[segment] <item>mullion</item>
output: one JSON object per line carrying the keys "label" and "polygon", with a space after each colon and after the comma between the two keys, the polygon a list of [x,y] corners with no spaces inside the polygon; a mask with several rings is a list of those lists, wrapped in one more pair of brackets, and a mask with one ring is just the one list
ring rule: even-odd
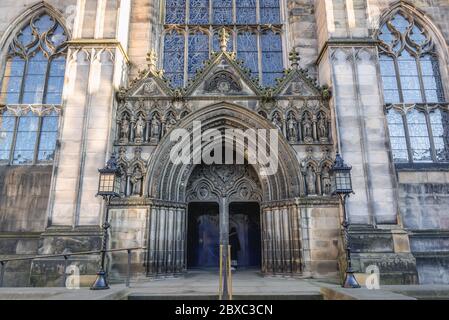
{"label": "mullion", "polygon": [[52,62],[52,58],[50,57],[49,56],[46,68],[45,78],[44,83],[42,95],[42,104],[46,104],[47,100],[47,94],[49,78],[51,67]]}
{"label": "mullion", "polygon": [[41,141],[42,128],[43,118],[44,117],[40,116],[38,122],[38,127],[36,136],[36,140],[34,150],[33,160],[33,164],[36,164],[38,161],[38,157]]}
{"label": "mullion", "polygon": [[412,151],[410,136],[409,127],[407,116],[406,114],[401,114],[401,115],[403,119],[403,123],[405,134],[407,149],[409,159],[409,163],[413,163],[414,161],[414,157]]}
{"label": "mullion", "polygon": [[25,60],[24,58],[24,73],[23,71],[21,86],[19,96],[19,104],[23,104],[23,98],[25,86],[25,81],[27,76],[29,65],[29,56],[26,56]]}
{"label": "mullion", "polygon": [[18,129],[19,121],[20,117],[16,116],[15,117],[15,122],[13,135],[13,139],[12,139],[10,152],[9,159],[9,164],[11,165],[13,164],[13,160],[16,147],[16,143],[17,139]]}

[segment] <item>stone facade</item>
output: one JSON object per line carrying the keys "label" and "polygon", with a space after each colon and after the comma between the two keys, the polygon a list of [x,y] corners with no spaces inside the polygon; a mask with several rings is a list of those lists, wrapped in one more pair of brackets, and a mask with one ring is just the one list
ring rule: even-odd
{"label": "stone facade", "polygon": [[[262,88],[250,78],[231,52],[216,52],[184,90],[175,90],[166,82],[161,69],[162,22],[160,0],[50,0],[46,1],[2,0],[0,22],[0,62],[4,63],[9,42],[31,14],[40,10],[57,17],[70,32],[60,126],[54,166],[0,166],[0,258],[80,252],[100,249],[100,228],[106,207],[97,195],[98,171],[113,152],[117,153],[122,175],[122,198],[114,200],[111,206],[110,248],[146,248],[132,255],[132,273],[142,278],[183,275],[187,269],[186,256],[188,201],[215,201],[223,211],[231,201],[255,201],[260,204],[262,256],[261,271],[266,274],[338,279],[345,266],[341,243],[341,207],[337,199],[329,194],[327,176],[337,150],[352,167],[354,195],[349,198],[347,209],[351,223],[350,234],[353,250],[353,264],[359,274],[371,265],[379,266],[382,283],[408,284],[417,283],[449,283],[449,165],[403,167],[393,164],[380,79],[378,48],[375,36],[381,23],[391,10],[400,8],[422,19],[438,40],[443,82],[447,83],[449,60],[447,44],[449,40],[449,5],[447,1],[302,0],[282,1],[282,14],[285,24],[284,47],[285,75],[276,88],[269,90]],[[173,144],[167,137],[172,128],[191,129],[195,119],[208,128],[268,129],[279,128],[280,171],[272,177],[246,179],[245,191],[251,188],[252,199],[237,186],[195,189],[190,178],[195,169],[192,165],[175,166],[168,160]],[[5,286],[58,285],[63,279],[64,259],[44,258],[28,262],[9,262],[5,268]],[[126,275],[127,253],[115,253],[108,256],[111,277],[118,280]],[[94,275],[98,256],[72,257],[69,264],[76,264],[85,276]],[[218,185],[211,174],[204,177],[210,185]],[[299,53],[300,60],[288,57],[291,51]],[[221,233],[228,233],[227,226],[222,226]],[[241,196],[232,199],[233,191]]]}

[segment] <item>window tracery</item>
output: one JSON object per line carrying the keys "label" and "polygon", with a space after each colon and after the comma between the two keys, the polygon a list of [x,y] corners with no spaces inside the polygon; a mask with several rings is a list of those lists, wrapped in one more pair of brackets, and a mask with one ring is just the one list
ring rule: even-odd
{"label": "window tracery", "polygon": [[208,59],[212,51],[219,52],[218,31],[225,25],[232,38],[228,43],[228,50],[237,52],[238,58],[244,61],[246,67],[250,69],[252,76],[265,86],[274,86],[277,78],[282,77],[283,66],[282,38],[281,33],[282,27],[279,0],[167,0],[165,4],[164,60],[163,66],[166,75],[174,87],[181,87],[187,84],[188,79],[192,79],[197,69],[201,67],[203,62]]}

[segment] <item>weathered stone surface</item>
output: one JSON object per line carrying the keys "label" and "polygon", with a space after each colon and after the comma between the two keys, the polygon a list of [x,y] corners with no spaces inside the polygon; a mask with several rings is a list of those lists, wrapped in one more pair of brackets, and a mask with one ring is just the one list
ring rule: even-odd
{"label": "weathered stone surface", "polygon": [[47,208],[52,172],[52,166],[6,166],[0,165],[0,232],[35,232],[44,231],[47,221]]}

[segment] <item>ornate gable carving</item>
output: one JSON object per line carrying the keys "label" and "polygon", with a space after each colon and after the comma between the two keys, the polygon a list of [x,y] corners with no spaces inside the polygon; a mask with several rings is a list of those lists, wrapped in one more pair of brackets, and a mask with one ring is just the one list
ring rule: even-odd
{"label": "ornate gable carving", "polygon": [[204,87],[204,91],[208,93],[221,94],[230,94],[239,93],[243,90],[239,80],[231,73],[227,71],[219,71],[211,76],[205,82]]}

